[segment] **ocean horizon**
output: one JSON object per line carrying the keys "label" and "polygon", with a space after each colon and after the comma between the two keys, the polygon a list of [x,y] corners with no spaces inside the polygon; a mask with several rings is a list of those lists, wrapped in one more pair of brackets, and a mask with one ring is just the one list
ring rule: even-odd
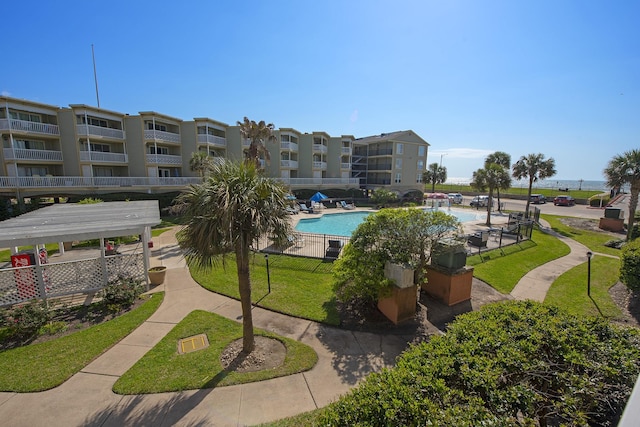
{"label": "ocean horizon", "polygon": [[[537,188],[546,189],[557,189],[580,190],[601,191],[607,192],[611,189],[606,186],[606,181],[590,180],[559,180],[547,179],[534,182],[533,189]],[[448,178],[444,185],[467,185],[471,182],[471,178]],[[513,180],[511,188],[528,188],[528,181],[524,180]]]}

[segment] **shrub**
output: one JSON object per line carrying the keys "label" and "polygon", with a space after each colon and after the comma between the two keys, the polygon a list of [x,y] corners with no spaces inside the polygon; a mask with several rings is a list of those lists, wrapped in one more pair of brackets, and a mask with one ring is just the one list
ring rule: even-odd
{"label": "shrub", "polygon": [[627,241],[620,239],[612,239],[604,243],[604,246],[617,249],[621,249]]}
{"label": "shrub", "polygon": [[53,316],[47,306],[46,302],[34,300],[25,304],[14,307],[4,312],[5,319],[3,323],[10,329],[12,335],[27,337],[35,335],[41,327],[47,324]]}
{"label": "shrub", "polygon": [[119,311],[130,307],[142,293],[144,290],[143,284],[139,281],[128,278],[124,278],[116,282],[111,283],[101,291],[102,303],[112,311]]}
{"label": "shrub", "polygon": [[318,425],[359,425],[363,426],[432,425],[474,426],[481,425],[587,425],[614,426],[620,417],[640,371],[640,331],[616,326],[600,318],[580,318],[566,313],[557,308],[530,301],[511,301],[486,305],[479,311],[459,316],[444,335],[433,337],[429,342],[412,346],[398,358],[396,366],[371,375],[356,388],[328,407]]}
{"label": "shrub", "polygon": [[640,238],[627,243],[622,249],[621,257],[620,280],[630,289],[634,291],[640,291]]}

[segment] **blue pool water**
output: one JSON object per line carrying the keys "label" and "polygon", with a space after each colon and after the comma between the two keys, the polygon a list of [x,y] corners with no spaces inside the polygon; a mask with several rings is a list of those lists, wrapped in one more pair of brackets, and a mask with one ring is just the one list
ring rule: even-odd
{"label": "blue pool water", "polygon": [[[295,228],[298,231],[319,234],[326,234],[349,237],[357,227],[371,212],[348,212],[344,213],[325,214],[317,218],[301,218]],[[476,220],[479,214],[475,213],[471,213],[458,210],[446,211],[446,213],[455,217],[461,222]]]}

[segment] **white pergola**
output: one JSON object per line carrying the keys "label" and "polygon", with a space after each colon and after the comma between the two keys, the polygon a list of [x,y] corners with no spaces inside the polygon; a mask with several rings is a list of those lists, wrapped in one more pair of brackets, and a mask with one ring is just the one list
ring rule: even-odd
{"label": "white pergola", "polygon": [[[100,243],[100,256],[96,258],[63,263],[42,264],[39,256],[35,256],[35,266],[27,266],[0,270],[0,305],[6,305],[34,298],[45,298],[76,293],[90,293],[105,286],[109,280],[127,269],[135,272],[136,277],[145,277],[149,266],[149,253],[150,227],[160,223],[158,200],[145,201],[117,202],[104,202],[93,204],[57,204],[28,213],[15,218],[0,222],[0,248],[10,248],[13,255],[17,252],[19,246],[34,246],[34,256],[45,243],[58,243],[61,255],[65,252],[63,242],[68,242],[98,239]],[[143,255],[127,255],[105,256],[105,239],[132,235],[142,235]]]}

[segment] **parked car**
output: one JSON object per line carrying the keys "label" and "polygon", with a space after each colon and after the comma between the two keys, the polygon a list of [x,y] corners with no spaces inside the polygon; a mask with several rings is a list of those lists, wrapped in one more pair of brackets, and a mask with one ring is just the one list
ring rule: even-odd
{"label": "parked car", "polygon": [[532,194],[530,198],[530,202],[534,204],[545,204],[546,202],[546,198],[544,195],[540,194]]}
{"label": "parked car", "polygon": [[471,208],[472,207],[486,207],[488,204],[489,197],[487,196],[477,196],[473,197],[470,203]]}
{"label": "parked car", "polygon": [[452,204],[462,204],[463,200],[463,198],[462,194],[458,193],[449,193],[448,196]]}
{"label": "parked car", "polygon": [[554,198],[553,204],[557,206],[571,206],[575,205],[575,200],[573,197],[566,195],[559,195]]}

